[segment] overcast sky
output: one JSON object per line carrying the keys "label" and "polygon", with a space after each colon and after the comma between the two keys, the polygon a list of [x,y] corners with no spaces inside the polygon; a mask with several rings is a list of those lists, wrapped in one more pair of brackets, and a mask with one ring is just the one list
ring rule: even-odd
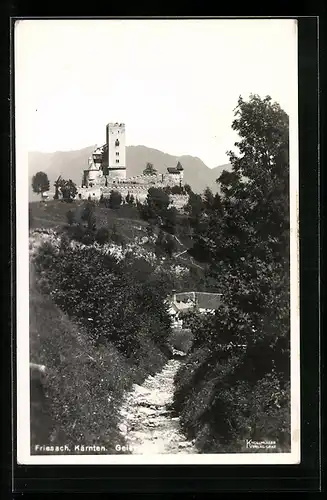
{"label": "overcast sky", "polygon": [[108,122],[125,122],[127,145],[144,145],[175,155],[189,154],[201,158],[210,168],[227,162],[226,150],[231,149],[236,138],[231,128],[233,113],[239,95],[246,97],[252,92],[263,96],[270,95],[291,115],[296,104],[297,92],[296,60],[297,54],[296,25],[294,20],[242,20],[22,20],[16,26],[16,111],[20,133],[24,132],[24,144],[29,151],[53,151],[75,149],[105,142],[105,127]]}

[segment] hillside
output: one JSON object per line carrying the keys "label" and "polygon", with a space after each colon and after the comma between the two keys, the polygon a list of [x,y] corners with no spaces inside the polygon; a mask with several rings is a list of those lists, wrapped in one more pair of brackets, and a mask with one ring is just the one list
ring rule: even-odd
{"label": "hillside", "polygon": [[[140,146],[127,146],[126,150],[127,176],[140,175],[148,162],[152,163],[158,171],[164,173],[168,166],[174,166],[179,160],[184,168],[184,178],[186,183],[190,184],[193,190],[197,192],[201,192],[208,186],[215,191],[217,190],[217,185],[215,181],[223,169],[230,169],[230,164],[218,166],[212,169],[208,168],[200,158],[185,155],[180,157],[171,155],[158,150],[139,145]],[[51,184],[51,190],[53,190],[53,182],[61,175],[65,178],[70,178],[79,186],[81,182],[83,169],[87,168],[88,157],[92,152],[95,146],[90,146],[80,150],[72,151],[60,151],[52,153],[29,152],[29,198],[31,202],[40,198],[32,192],[31,186],[31,179],[34,174],[39,171],[43,171],[47,173]]]}

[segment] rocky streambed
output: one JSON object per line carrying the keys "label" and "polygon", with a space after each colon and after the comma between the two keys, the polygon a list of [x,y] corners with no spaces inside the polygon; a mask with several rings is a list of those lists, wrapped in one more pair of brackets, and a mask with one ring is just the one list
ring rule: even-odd
{"label": "rocky streambed", "polygon": [[172,454],[183,453],[185,454],[198,453],[195,448],[193,442],[188,441],[181,431],[178,417],[173,417],[169,407],[173,400],[174,384],[174,377],[182,361],[178,359],[172,359],[167,362],[162,371],[153,376],[149,376],[141,386],[135,384],[132,390],[126,394],[121,409],[121,418],[119,426],[119,430],[125,439],[129,452],[133,454]]}

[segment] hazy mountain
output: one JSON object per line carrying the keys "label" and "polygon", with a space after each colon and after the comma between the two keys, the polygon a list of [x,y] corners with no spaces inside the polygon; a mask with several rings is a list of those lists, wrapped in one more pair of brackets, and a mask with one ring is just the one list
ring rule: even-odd
{"label": "hazy mountain", "polygon": [[[127,176],[131,176],[141,174],[145,167],[147,162],[151,162],[160,173],[165,173],[168,166],[175,166],[179,160],[184,169],[184,178],[185,182],[191,185],[192,189],[196,192],[202,192],[208,185],[213,191],[217,191],[217,185],[215,181],[223,170],[232,168],[229,164],[219,166],[211,169],[206,166],[200,158],[186,155],[180,156],[174,156],[155,149],[141,146],[127,146],[126,151]],[[74,151],[60,151],[52,153],[29,152],[29,184],[31,185],[32,176],[39,171],[47,172],[50,182],[50,190],[54,191],[53,184],[60,174],[64,179],[72,179],[77,185],[81,184],[83,171],[88,165],[88,159],[95,146],[90,146],[80,150]],[[30,186],[30,200],[36,200],[41,198],[33,193]]]}

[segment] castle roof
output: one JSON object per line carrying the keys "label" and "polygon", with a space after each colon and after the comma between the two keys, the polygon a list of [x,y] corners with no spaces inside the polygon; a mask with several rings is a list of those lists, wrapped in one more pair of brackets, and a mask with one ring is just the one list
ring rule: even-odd
{"label": "castle roof", "polygon": [[167,169],[168,173],[173,174],[178,174],[180,173],[179,169],[176,168],[178,167],[167,167]]}

